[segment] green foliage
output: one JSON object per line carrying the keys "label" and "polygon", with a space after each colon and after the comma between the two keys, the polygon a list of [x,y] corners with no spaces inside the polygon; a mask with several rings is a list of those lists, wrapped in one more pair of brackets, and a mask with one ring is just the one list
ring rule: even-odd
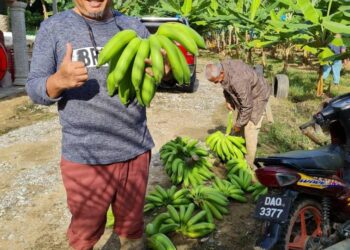
{"label": "green foliage", "polygon": [[275,122],[275,123],[269,126],[267,134],[264,134],[263,139],[262,137],[261,143],[275,145],[277,153],[278,152],[286,152],[299,149],[305,149],[302,142],[304,141],[303,135],[289,124],[287,123]]}
{"label": "green foliage", "polygon": [[43,22],[43,16],[41,13],[37,12],[31,12],[27,10],[25,12],[26,28],[29,34],[30,33],[35,33],[35,32],[39,27],[42,20]]}

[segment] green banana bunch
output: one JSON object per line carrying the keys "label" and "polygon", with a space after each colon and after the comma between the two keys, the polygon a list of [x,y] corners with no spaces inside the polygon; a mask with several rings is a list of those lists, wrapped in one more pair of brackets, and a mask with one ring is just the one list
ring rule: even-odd
{"label": "green banana bunch", "polygon": [[247,153],[245,146],[244,147],[245,141],[243,137],[237,136],[232,136],[230,135],[232,127],[232,111],[229,111],[226,132],[224,135],[221,131],[217,131],[209,135],[206,139],[206,143],[212,151],[216,153],[216,154],[221,160],[225,162],[234,159],[243,159],[245,154]]}
{"label": "green banana bunch", "polygon": [[234,158],[226,162],[225,166],[226,166],[227,171],[227,175],[236,174],[238,173],[240,169],[246,170],[252,174],[254,174],[253,173],[246,160],[244,159],[238,159]]}
{"label": "green banana bunch", "polygon": [[158,214],[151,222],[146,225],[146,227],[145,231],[147,236],[151,236],[156,234],[159,233],[160,228],[163,223],[168,219],[170,218],[170,217],[169,213],[165,212]]}
{"label": "green banana bunch", "polygon": [[149,39],[143,39],[140,44],[140,46],[135,57],[135,58],[132,69],[131,80],[132,83],[136,92],[136,96],[139,103],[144,106],[144,104],[141,97],[142,82],[143,82],[145,66],[145,59],[149,57],[150,49],[150,44]]}
{"label": "green banana bunch", "polygon": [[176,22],[167,22],[169,23],[164,23],[163,26],[168,27],[169,27],[169,29],[177,30],[180,32],[182,32],[193,39],[198,47],[204,49],[206,49],[206,45],[204,40],[195,30],[190,27],[180,23]]}
{"label": "green banana bunch", "polygon": [[150,35],[149,39],[150,41],[150,56],[152,63],[152,69],[156,83],[159,84],[161,81],[164,75],[164,63],[163,56],[161,52],[161,45],[158,36],[154,35]]}
{"label": "green banana bunch", "polygon": [[[162,35],[169,38],[171,40],[176,41],[185,47],[187,51],[188,51],[193,54],[193,55],[198,56],[198,47],[196,43],[192,37],[187,35],[188,34],[180,31],[187,29],[186,28],[188,27],[185,25],[173,25],[172,26],[164,24],[166,25],[160,25],[157,31],[157,35]],[[177,30],[175,33],[174,30],[175,26]]]}
{"label": "green banana bunch", "polygon": [[148,238],[147,239],[147,244],[150,249],[157,250],[176,250],[176,248],[172,242],[166,235],[161,233],[157,233]]}
{"label": "green banana bunch", "polygon": [[170,218],[165,220],[163,225],[160,226],[160,232],[165,234],[170,232],[174,232],[180,233],[187,237],[194,238],[202,237],[212,232],[215,228],[215,224],[207,221],[206,216],[207,212],[203,210],[195,214],[195,204],[191,202],[188,206],[182,205],[178,209],[168,204],[167,208]]}
{"label": "green banana bunch", "polygon": [[154,190],[149,193],[145,198],[146,199],[146,203],[144,207],[144,212],[147,212],[157,207],[164,206],[171,204],[175,206],[178,206],[182,204],[188,204],[191,202],[190,201],[188,197],[189,190],[185,189],[176,190],[176,186],[172,186],[171,188],[167,189],[165,189],[159,185],[156,185]]}
{"label": "green banana bunch", "polygon": [[230,182],[226,180],[223,180],[217,177],[215,177],[213,185],[214,188],[218,190],[226,196],[226,197],[231,198],[240,202],[246,202],[247,200],[245,196],[244,198],[244,192],[241,188],[234,185]]}
{"label": "green banana bunch", "polygon": [[215,188],[209,187],[203,185],[199,185],[194,187],[190,191],[190,196],[195,204],[202,208],[202,209],[206,211],[207,220],[212,223],[215,218],[220,220],[223,219],[223,214],[227,214],[229,212],[227,208],[228,200],[224,194]]}
{"label": "green banana bunch", "polygon": [[[189,84],[191,75],[189,67],[183,54],[174,42],[180,43],[191,53],[198,55],[198,47],[205,48],[205,43],[202,37],[193,29],[183,24],[182,23],[167,23],[160,25],[156,34],[152,35],[147,39],[143,39],[139,38],[134,30],[124,30],[118,33],[109,40],[99,54],[97,68],[109,62],[109,69],[106,81],[108,95],[113,96],[118,90],[118,95],[121,101],[124,105],[128,105],[136,96],[137,100],[140,105],[149,107],[154,96],[158,85],[161,81],[164,75],[164,60],[161,51],[162,47],[166,51],[169,62],[171,66],[174,78],[181,84]],[[152,71],[154,75],[152,77],[144,72],[146,67],[145,58],[150,58],[152,62]]]}
{"label": "green banana bunch", "polygon": [[122,51],[124,48],[133,38],[137,37],[137,33],[133,30],[124,30],[120,32],[119,32],[114,36],[105,44],[103,49],[100,52],[98,56],[98,62],[97,67],[99,67],[110,61],[114,56],[118,54],[118,52]]}
{"label": "green banana bunch", "polygon": [[216,132],[208,136],[206,140],[206,143],[212,151],[216,153],[216,154],[221,160],[225,162],[230,160],[233,159],[244,159],[244,155],[246,152],[246,150],[243,144],[245,140],[241,137],[228,135],[223,134],[221,131],[216,131]]}
{"label": "green banana bunch", "polygon": [[228,178],[232,184],[236,186],[241,188],[243,190],[248,191],[248,188],[251,186],[252,182],[252,174],[247,170],[243,169],[239,169],[237,173],[228,175]]}
{"label": "green banana bunch", "polygon": [[161,44],[162,48],[166,51],[169,62],[172,69],[173,75],[179,84],[183,84],[184,82],[184,73],[183,69],[184,67],[188,68],[188,72],[189,71],[189,67],[182,53],[179,55],[176,49],[177,46],[168,38],[167,37],[162,35],[157,36]]}
{"label": "green banana bunch", "polygon": [[248,192],[252,192],[252,194],[254,201],[256,201],[258,200],[260,196],[266,195],[268,192],[268,188],[261,184],[262,183],[257,182],[246,189]]}
{"label": "green banana bunch", "polygon": [[168,142],[161,147],[160,152],[160,158],[165,168],[166,173],[168,174],[173,184],[179,184],[183,183],[183,186],[187,187],[190,185],[194,186],[201,184],[206,180],[210,179],[214,176],[211,170],[212,166],[207,159],[208,154],[207,150],[198,146],[198,140],[187,138],[177,137],[177,138]]}

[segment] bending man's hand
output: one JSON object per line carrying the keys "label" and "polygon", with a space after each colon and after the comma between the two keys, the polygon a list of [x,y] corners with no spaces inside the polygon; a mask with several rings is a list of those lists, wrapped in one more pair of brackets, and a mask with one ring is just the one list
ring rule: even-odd
{"label": "bending man's hand", "polygon": [[226,102],[226,108],[231,111],[235,110],[234,109],[234,107],[232,106],[233,105],[228,102]]}
{"label": "bending man's hand", "polygon": [[234,126],[233,129],[234,133],[239,133],[241,130],[241,128],[237,126]]}
{"label": "bending man's hand", "polygon": [[73,62],[72,59],[73,49],[71,44],[67,42],[66,49],[66,53],[61,63],[58,71],[47,79],[47,93],[49,97],[54,98],[58,97],[65,89],[76,88],[82,86],[88,79],[88,73],[84,63],[80,62]]}

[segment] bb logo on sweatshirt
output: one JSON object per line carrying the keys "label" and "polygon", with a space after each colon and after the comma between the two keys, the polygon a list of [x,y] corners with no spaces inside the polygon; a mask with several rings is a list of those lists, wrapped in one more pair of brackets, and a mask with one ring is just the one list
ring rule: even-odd
{"label": "bb logo on sweatshirt", "polygon": [[[98,60],[98,56],[96,52],[94,47],[84,47],[86,48],[81,48],[73,50],[73,54],[72,59],[74,61],[79,61],[84,63],[86,67],[96,67]],[[98,50],[101,51],[102,47],[97,47]],[[102,66],[108,66],[108,64],[106,64]]]}

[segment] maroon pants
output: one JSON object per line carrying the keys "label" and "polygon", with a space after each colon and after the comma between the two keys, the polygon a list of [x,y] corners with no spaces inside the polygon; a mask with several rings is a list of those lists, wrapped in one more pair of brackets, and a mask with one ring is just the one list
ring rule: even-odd
{"label": "maroon pants", "polygon": [[68,206],[72,215],[71,222],[68,229],[67,234],[70,246],[78,250],[83,250],[92,249],[104,232],[106,220],[106,213],[111,203],[115,219],[114,231],[119,235],[131,239],[136,239],[142,237],[144,224],[143,213],[144,200],[146,191],[151,153],[151,150],[134,158],[129,161],[116,163],[108,165],[88,165],[76,163],[61,159],[61,171],[64,185],[66,190]]}

